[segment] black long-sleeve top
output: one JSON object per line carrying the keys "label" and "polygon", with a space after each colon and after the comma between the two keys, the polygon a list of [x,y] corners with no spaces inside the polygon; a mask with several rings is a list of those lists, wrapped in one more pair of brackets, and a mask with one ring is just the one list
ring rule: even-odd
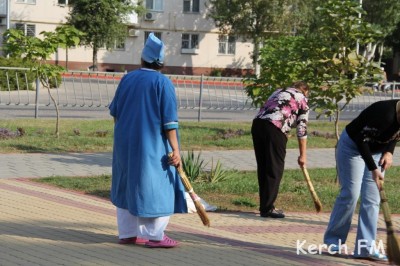
{"label": "black long-sleeve top", "polygon": [[372,171],[378,168],[373,159],[372,154],[389,152],[393,154],[396,144],[400,139],[400,125],[397,118],[396,105],[399,100],[387,100],[385,101],[381,101],[374,103],[361,112],[360,115],[346,126],[346,130],[349,136],[356,144],[360,153],[366,164],[367,168]]}

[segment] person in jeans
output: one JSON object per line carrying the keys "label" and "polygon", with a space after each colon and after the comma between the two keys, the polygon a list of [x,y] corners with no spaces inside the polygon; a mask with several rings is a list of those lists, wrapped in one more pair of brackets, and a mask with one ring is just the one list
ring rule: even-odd
{"label": "person in jeans", "polygon": [[260,109],[253,121],[251,130],[257,165],[257,174],[258,178],[260,206],[260,217],[282,218],[286,217],[281,210],[276,209],[274,204],[277,197],[281,180],[283,175],[288,137],[289,132],[293,127],[297,127],[297,135],[299,146],[300,155],[298,158],[298,163],[301,167],[305,167],[307,158],[306,157],[307,124],[309,113],[308,98],[309,87],[304,81],[299,81],[294,83],[291,87],[284,89],[279,89],[274,92]]}
{"label": "person in jeans", "polygon": [[384,178],[384,171],[391,167],[393,153],[397,142],[400,138],[400,100],[387,100],[374,103],[361,112],[359,116],[347,125],[340,136],[336,151],[338,176],[340,185],[340,192],[336,199],[324,237],[324,242],[331,251],[340,252],[347,239],[353,216],[359,197],[361,197],[355,247],[353,257],[387,261],[387,257],[373,249],[379,245],[376,239],[380,200],[379,190],[381,186],[381,182]]}
{"label": "person in jeans", "polygon": [[[183,186],[181,182],[175,167],[181,165],[178,137],[178,119],[175,89],[170,79],[158,71],[164,64],[164,44],[151,32],[142,51],[142,68],[131,72],[123,77],[118,87],[114,98],[109,108],[115,122],[112,171],[111,201],[117,208],[117,220],[120,244],[143,244],[148,247],[161,248],[169,248],[177,246],[178,242],[168,237],[164,232],[169,222],[170,216],[175,213],[187,213],[187,208]],[[169,152],[173,152],[172,158],[168,158]]]}

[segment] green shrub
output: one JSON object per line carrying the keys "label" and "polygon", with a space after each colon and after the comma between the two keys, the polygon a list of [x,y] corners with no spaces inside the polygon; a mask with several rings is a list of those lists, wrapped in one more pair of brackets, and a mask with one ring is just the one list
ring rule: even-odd
{"label": "green shrub", "polygon": [[223,73],[223,70],[218,68],[213,68],[210,72],[210,76],[218,77],[222,77]]}
{"label": "green shrub", "polygon": [[[0,90],[18,90],[18,88],[21,90],[34,90],[35,75],[36,74],[28,70],[0,70]],[[22,61],[22,59],[16,58],[8,58],[0,57],[0,67],[10,67],[29,68],[33,65]]]}
{"label": "green shrub", "polygon": [[[36,88],[35,82],[36,78],[36,74],[32,71],[29,70],[33,65],[33,63],[26,62],[19,58],[8,58],[0,57],[0,67],[7,67],[26,68],[27,70],[6,70],[0,69],[0,91],[17,90],[31,90],[35,90]],[[60,87],[62,80],[61,74],[56,78],[49,80],[50,88],[55,88]]]}
{"label": "green shrub", "polygon": [[182,159],[182,166],[184,171],[191,182],[195,181],[198,179],[202,172],[202,168],[204,163],[204,160],[200,159],[201,152],[198,153],[197,157],[194,156],[194,152],[192,151],[188,151],[186,156],[183,155],[181,159]]}
{"label": "green shrub", "polygon": [[51,88],[58,88],[60,87],[62,82],[62,78],[61,75],[57,75],[57,77],[49,80],[50,89]]}
{"label": "green shrub", "polygon": [[218,160],[214,169],[213,162],[212,160],[212,163],[210,172],[206,175],[207,182],[211,183],[215,183],[226,180],[230,176],[230,172],[226,170],[222,169],[222,165],[219,160]]}

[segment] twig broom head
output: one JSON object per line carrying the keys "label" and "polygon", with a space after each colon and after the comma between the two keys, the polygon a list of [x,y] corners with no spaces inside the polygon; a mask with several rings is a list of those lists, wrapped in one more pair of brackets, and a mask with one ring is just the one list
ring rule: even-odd
{"label": "twig broom head", "polygon": [[195,193],[185,173],[182,168],[183,167],[178,167],[178,172],[180,176],[186,190],[189,194],[195,206],[197,213],[201,220],[203,224],[204,225],[210,227],[210,221],[204,207],[201,203],[200,201],[200,197]]}
{"label": "twig broom head", "polygon": [[400,245],[399,240],[392,230],[390,233],[388,230],[387,235],[387,252],[389,263],[393,264],[394,265],[400,265]]}
{"label": "twig broom head", "polygon": [[314,202],[315,208],[317,213],[321,212],[322,208],[322,204],[318,198],[316,198],[315,200],[314,198]]}
{"label": "twig broom head", "polygon": [[[196,194],[194,191],[192,186],[181,165],[177,169],[179,175],[181,179],[183,185],[185,189],[189,194],[194,203],[197,212],[203,224],[204,225],[210,227],[210,221],[206,212],[203,205],[201,204],[200,199]],[[170,157],[174,154],[172,152],[167,155]]]}
{"label": "twig broom head", "polygon": [[383,186],[383,182],[381,182],[381,188],[380,192],[381,202],[381,207],[386,225],[387,233],[387,254],[389,262],[390,263],[396,265],[400,265],[400,244],[399,240],[395,234],[394,231],[393,224],[391,220],[391,214],[388,202],[385,191]]}
{"label": "twig broom head", "polygon": [[204,225],[210,227],[210,221],[203,206],[199,200],[193,200],[195,207],[201,220],[203,224]]}

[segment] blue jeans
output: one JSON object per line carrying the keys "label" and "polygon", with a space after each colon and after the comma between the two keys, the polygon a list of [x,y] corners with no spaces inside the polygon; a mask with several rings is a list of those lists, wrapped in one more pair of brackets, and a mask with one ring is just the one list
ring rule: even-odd
{"label": "blue jeans", "polygon": [[[377,245],[375,242],[377,231],[377,226],[379,213],[380,199],[379,191],[375,182],[372,178],[372,173],[368,169],[358,150],[357,146],[344,130],[341,135],[337,148],[336,156],[337,160],[338,176],[341,187],[340,192],[336,199],[324,237],[324,243],[328,245],[338,245],[340,239],[341,245],[345,243],[350,229],[353,215],[359,198],[361,193],[360,206],[354,256],[367,256],[370,252],[375,253],[373,247]],[[376,153],[373,157],[377,165],[381,157],[381,153]]]}

